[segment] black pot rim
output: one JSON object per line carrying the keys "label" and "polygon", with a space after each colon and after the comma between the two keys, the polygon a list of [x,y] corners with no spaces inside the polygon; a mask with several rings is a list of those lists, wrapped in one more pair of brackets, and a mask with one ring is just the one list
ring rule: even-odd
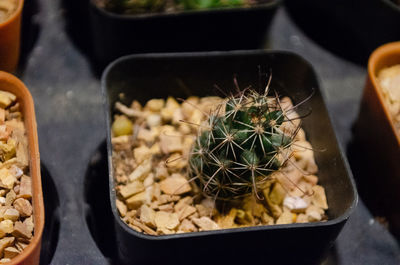
{"label": "black pot rim", "polygon": [[[106,125],[107,127],[107,150],[109,174],[109,180],[110,202],[114,218],[123,229],[128,233],[139,238],[152,241],[157,240],[164,240],[205,236],[214,236],[219,234],[251,232],[270,230],[275,230],[298,229],[312,227],[321,227],[334,225],[346,221],[354,211],[358,203],[358,193],[356,189],[356,185],[346,157],[344,154],[342,146],[338,140],[336,132],[334,132],[336,142],[338,143],[340,154],[349,177],[352,188],[354,199],[348,209],[339,217],[323,222],[317,222],[273,225],[254,226],[250,227],[223,229],[167,235],[148,235],[137,231],[129,227],[126,223],[122,221],[120,216],[116,207],[116,195],[114,181],[112,170],[111,127],[111,122],[108,108],[109,104],[108,100],[106,82],[107,77],[110,71],[119,63],[127,60],[149,58],[155,57],[162,58],[187,57],[222,56],[264,55],[269,54],[284,54],[293,56],[302,61],[311,68],[320,84],[320,81],[313,68],[311,63],[298,54],[289,51],[275,50],[241,50],[239,51],[223,51],[201,52],[167,53],[154,53],[126,55],[119,58],[110,63],[103,72],[101,79],[101,86]],[[321,96],[325,106],[326,97],[321,89]],[[329,119],[333,126],[331,114],[328,111]]]}
{"label": "black pot rim", "polygon": [[114,19],[127,20],[140,20],[150,18],[156,18],[173,17],[180,16],[178,17],[187,16],[197,15],[218,14],[228,12],[241,12],[250,10],[261,9],[271,9],[275,8],[280,5],[283,0],[272,0],[268,3],[256,4],[252,6],[248,7],[236,7],[216,8],[200,10],[194,10],[180,11],[165,13],[147,13],[131,15],[127,14],[119,14],[111,12],[97,6],[94,2],[94,0],[90,0],[90,5],[96,10],[103,15]]}

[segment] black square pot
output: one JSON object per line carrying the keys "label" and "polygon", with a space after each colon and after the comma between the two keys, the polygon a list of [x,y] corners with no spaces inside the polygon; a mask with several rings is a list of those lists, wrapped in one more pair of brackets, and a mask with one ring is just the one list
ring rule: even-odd
{"label": "black square pot", "polygon": [[364,65],[367,63],[370,53],[379,46],[388,42],[396,41],[400,40],[400,7],[390,0],[334,0],[329,2],[316,0],[286,0],[285,4],[289,12],[299,26],[316,41],[323,46],[339,55]]}
{"label": "black square pot", "polygon": [[281,0],[271,0],[246,8],[242,7],[213,9],[194,11],[186,11],[171,13],[158,13],[134,15],[120,15],[109,12],[95,5],[94,0],[90,0],[90,20],[92,35],[94,59],[102,66],[123,55],[134,53],[161,52],[202,51],[221,50],[250,49],[261,48],[266,36],[267,30]]}
{"label": "black square pot", "polygon": [[[338,144],[319,86],[316,75],[310,64],[299,56],[288,52],[238,51],[224,52],[134,55],[121,58],[112,63],[103,74],[102,85],[107,122],[108,134],[107,144],[108,150],[110,201],[115,223],[119,262],[125,264],[217,264],[251,264],[256,262],[260,264],[318,264],[331,246],[356,205],[357,199],[357,192],[345,158]],[[124,94],[122,102],[128,105],[134,98],[143,103],[152,98],[165,98],[170,95],[176,97],[215,95],[214,84],[226,89],[233,88],[233,76],[236,74],[240,84],[244,87],[250,84],[258,88],[258,66],[273,71],[272,86],[279,88],[279,94],[289,95],[295,103],[301,101],[314,92],[313,96],[305,103],[304,108],[311,108],[313,113],[303,120],[303,127],[307,134],[308,139],[314,147],[326,149],[321,152],[315,152],[316,161],[319,167],[319,181],[325,187],[329,208],[327,212],[329,220],[325,222],[298,224],[263,226],[158,236],[150,236],[134,231],[121,220],[115,205],[116,197],[112,164],[111,125],[115,102],[120,99],[120,93]]]}

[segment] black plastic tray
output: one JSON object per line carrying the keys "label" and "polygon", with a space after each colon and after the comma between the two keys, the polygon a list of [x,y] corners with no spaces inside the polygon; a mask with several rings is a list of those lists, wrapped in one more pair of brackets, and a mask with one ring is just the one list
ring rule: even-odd
{"label": "black plastic tray", "polygon": [[[105,71],[102,78],[102,86],[107,116],[109,172],[111,206],[114,217],[118,252],[118,257],[123,264],[153,264],[160,262],[167,264],[205,264],[211,259],[217,264],[246,264],[262,262],[266,257],[274,264],[318,264],[335,239],[356,205],[357,197],[355,185],[345,159],[337,142],[323,98],[320,92],[317,78],[310,64],[298,55],[287,52],[236,51],[203,53],[135,55],[121,58],[112,63]],[[233,87],[233,78],[235,74],[243,87],[251,85],[257,89],[259,80],[258,66],[265,70],[272,69],[273,75],[271,87],[276,88],[279,94],[290,96],[295,103],[300,102],[315,92],[311,99],[305,103],[303,107],[312,110],[311,115],[303,120],[303,127],[312,145],[318,149],[327,149],[315,154],[319,170],[320,183],[325,187],[329,206],[327,222],[300,224],[264,226],[160,236],[151,236],[136,232],[128,226],[120,219],[115,203],[116,198],[112,165],[111,126],[115,102],[119,100],[128,105],[135,99],[143,103],[152,98],[164,98],[171,96],[183,98],[193,95],[201,96],[215,95],[214,83],[230,92]],[[123,100],[119,97],[122,92],[124,95]],[[301,237],[302,244],[297,243]],[[261,256],[253,253],[263,253]]]}
{"label": "black plastic tray", "polygon": [[246,8],[242,7],[214,9],[195,11],[185,11],[172,13],[129,15],[114,14],[96,6],[93,0],[90,0],[90,21],[92,33],[92,40],[94,57],[97,63],[104,67],[108,63],[121,56],[133,53],[156,52],[206,51],[217,50],[250,49],[261,48],[266,36],[267,30],[281,0],[271,0]]}
{"label": "black plastic tray", "polygon": [[[46,224],[43,237],[41,265],[64,265],[68,264],[103,265],[118,264],[115,257],[116,249],[113,215],[111,211],[108,181],[107,152],[105,143],[106,131],[100,81],[86,57],[91,52],[85,45],[90,33],[86,29],[88,23],[82,23],[90,16],[79,16],[85,11],[82,7],[84,0],[31,0],[26,2],[24,18],[25,28],[22,42],[24,53],[18,74],[30,90],[35,101],[42,169],[42,177],[46,216]],[[365,80],[365,67],[356,65],[328,52],[325,46],[319,46],[294,23],[284,8],[280,8],[272,22],[270,30],[269,47],[294,51],[310,61],[320,79],[320,89],[326,100],[340,144],[346,148],[353,139],[350,128],[357,115],[359,103]],[[358,205],[341,232],[323,265],[374,265],[379,264],[396,265],[400,264],[400,248],[398,242],[383,225],[376,221],[364,203],[366,198],[361,197]],[[354,176],[359,179],[364,177],[363,173],[351,162]],[[350,161],[361,158],[360,149],[348,154]],[[365,193],[367,197],[374,198],[376,194],[368,187]],[[360,159],[361,166],[367,164],[369,160]]]}

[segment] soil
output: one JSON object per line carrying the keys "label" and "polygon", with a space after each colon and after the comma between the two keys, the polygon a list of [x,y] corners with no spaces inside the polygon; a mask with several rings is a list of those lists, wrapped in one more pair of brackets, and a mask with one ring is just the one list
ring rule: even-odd
{"label": "soil", "polygon": [[[215,203],[215,199],[204,196],[195,181],[191,181],[188,172],[188,157],[197,134],[198,127],[192,124],[200,124],[205,118],[204,114],[224,102],[222,98],[212,97],[201,98],[191,97],[180,104],[170,96],[167,100],[161,99],[149,100],[143,108],[136,100],[129,107],[117,102],[115,107],[120,114],[116,115],[112,130],[113,157],[114,173],[117,195],[116,205],[122,219],[128,225],[137,231],[152,235],[159,235],[241,227],[248,226],[283,224],[323,221],[327,219],[325,212],[328,208],[324,188],[318,184],[317,167],[311,145],[306,139],[305,132],[301,129],[296,136],[291,161],[279,171],[271,174],[262,191],[263,199],[258,199],[254,196],[249,196],[239,201]],[[281,102],[285,109],[291,108],[292,104],[289,98],[283,98]],[[292,117],[297,117],[296,112],[291,112]]]}
{"label": "soil", "polygon": [[1,0],[0,3],[0,23],[2,23],[9,19],[16,10],[17,6],[17,0]]}

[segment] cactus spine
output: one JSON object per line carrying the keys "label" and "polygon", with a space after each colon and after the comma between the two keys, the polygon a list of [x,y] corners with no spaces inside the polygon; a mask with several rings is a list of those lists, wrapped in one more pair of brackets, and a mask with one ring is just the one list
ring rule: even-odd
{"label": "cactus spine", "polygon": [[259,93],[254,90],[245,90],[238,95],[229,97],[225,102],[209,115],[206,126],[201,126],[189,159],[189,170],[191,175],[202,189],[205,195],[213,197],[219,200],[231,200],[246,196],[253,193],[258,197],[258,190],[262,188],[272,173],[280,169],[285,162],[290,158],[290,147],[298,130],[293,131],[289,133],[283,129],[284,124],[292,121],[286,116],[287,112],[281,107],[278,95],[273,97],[268,96],[269,83],[264,93]]}

